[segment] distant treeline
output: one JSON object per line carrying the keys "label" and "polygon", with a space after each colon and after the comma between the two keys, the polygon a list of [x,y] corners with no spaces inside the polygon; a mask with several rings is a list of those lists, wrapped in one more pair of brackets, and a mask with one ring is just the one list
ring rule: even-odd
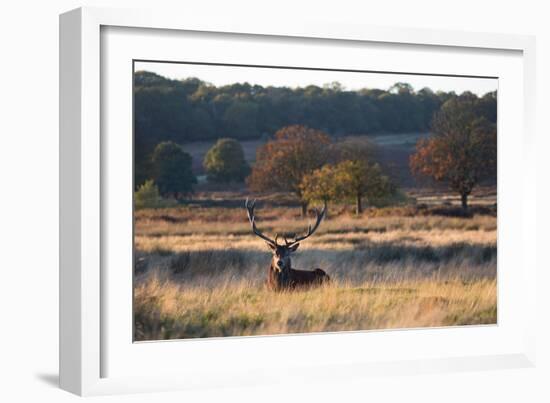
{"label": "distant treeline", "polygon": [[[321,87],[311,85],[303,88],[269,87],[239,83],[217,87],[196,78],[180,80],[171,80],[150,72],[141,71],[134,74],[135,137],[136,181],[149,170],[148,162],[156,145],[163,141],[172,141],[178,143],[211,140],[230,137],[238,140],[268,138],[282,127],[299,124],[321,130],[335,137],[352,134],[420,132],[429,130],[433,114],[445,101],[457,95],[452,92],[434,92],[428,88],[415,92],[409,84],[398,83],[388,90],[366,89],[347,91],[336,83]],[[488,93],[480,99],[479,106],[483,115],[491,122],[496,122],[496,93]]]}

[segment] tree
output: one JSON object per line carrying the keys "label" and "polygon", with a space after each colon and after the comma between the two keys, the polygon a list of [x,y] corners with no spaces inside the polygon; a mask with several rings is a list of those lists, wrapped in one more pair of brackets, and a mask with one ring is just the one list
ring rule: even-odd
{"label": "tree", "polygon": [[336,167],[335,180],[339,184],[340,194],[344,197],[355,199],[356,209],[356,215],[362,214],[363,208],[362,204],[365,199],[370,204],[374,204],[395,193],[396,188],[387,176],[383,175],[379,164],[371,164],[364,160],[350,160],[339,163]]}
{"label": "tree", "polygon": [[300,185],[303,177],[326,163],[328,156],[328,148],[330,141],[328,135],[321,131],[300,125],[286,126],[275,133],[275,139],[258,148],[256,162],[247,181],[251,190],[259,192],[276,190],[293,192],[300,199],[303,216],[307,213],[308,200],[304,199]]}
{"label": "tree", "polygon": [[236,140],[228,138],[222,138],[217,141],[209,150],[204,158],[203,165],[207,173],[209,181],[218,182],[229,182],[233,181],[242,182],[249,173],[250,168],[245,160],[243,148],[240,143]]}
{"label": "tree", "polygon": [[302,197],[305,200],[309,203],[317,201],[323,202],[325,206],[328,206],[329,201],[337,199],[341,191],[341,187],[336,176],[337,172],[333,165],[327,164],[320,168],[315,170],[309,174],[304,175],[300,185]]}
{"label": "tree", "polygon": [[466,213],[468,209],[468,197],[476,185],[483,179],[495,177],[497,152],[496,125],[479,114],[479,102],[476,96],[465,92],[461,96],[449,99],[435,116],[432,125],[433,138],[422,139],[417,143],[416,152],[410,159],[410,167],[415,174],[428,176],[436,181],[447,183],[450,189],[460,195],[462,208]]}
{"label": "tree", "polygon": [[152,158],[155,180],[162,195],[172,195],[177,199],[184,194],[192,193],[192,185],[196,183],[196,179],[192,172],[192,157],[187,153],[177,144],[173,142],[161,142],[155,147]]}

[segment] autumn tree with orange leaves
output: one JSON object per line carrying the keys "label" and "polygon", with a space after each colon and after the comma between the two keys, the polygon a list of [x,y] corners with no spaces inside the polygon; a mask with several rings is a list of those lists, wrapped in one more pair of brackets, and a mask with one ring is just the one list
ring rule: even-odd
{"label": "autumn tree with orange leaves", "polygon": [[247,180],[250,189],[257,192],[276,191],[289,191],[294,193],[300,201],[303,215],[307,214],[308,200],[303,195],[303,190],[300,185],[304,176],[310,174],[327,162],[330,140],[328,135],[324,132],[301,125],[291,125],[276,131],[274,140],[269,141],[257,150],[256,161],[251,173]]}
{"label": "autumn tree with orange leaves", "polygon": [[463,95],[449,99],[434,116],[432,127],[433,137],[419,140],[416,147],[416,153],[411,156],[410,165],[413,173],[430,177],[436,181],[447,183],[450,189],[460,195],[463,211],[468,212],[468,197],[479,182],[488,178],[494,178],[496,174],[497,142],[496,125],[490,122],[480,111],[479,98],[472,94],[464,93]]}

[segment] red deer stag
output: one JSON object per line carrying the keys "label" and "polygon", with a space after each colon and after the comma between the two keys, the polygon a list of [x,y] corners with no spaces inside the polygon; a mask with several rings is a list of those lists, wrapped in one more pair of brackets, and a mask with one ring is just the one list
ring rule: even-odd
{"label": "red deer stag", "polygon": [[276,235],[274,240],[266,236],[256,228],[254,211],[255,201],[249,203],[247,198],[245,204],[248,216],[254,234],[264,240],[273,252],[271,263],[268,272],[267,284],[268,288],[275,291],[288,290],[305,287],[317,286],[330,281],[330,277],[322,270],[318,268],[311,271],[293,269],[291,265],[291,254],[297,250],[299,243],[312,235],[317,229],[325,215],[326,211],[326,207],[320,212],[316,210],[316,221],[312,228],[310,224],[306,234],[289,241],[284,237],[284,244],[278,244],[278,235]]}

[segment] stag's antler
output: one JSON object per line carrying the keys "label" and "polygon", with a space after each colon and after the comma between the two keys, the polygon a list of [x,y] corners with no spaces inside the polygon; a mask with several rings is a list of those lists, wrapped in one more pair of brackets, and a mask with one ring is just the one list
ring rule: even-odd
{"label": "stag's antler", "polygon": [[320,212],[318,211],[320,210],[315,209],[316,215],[316,221],[313,227],[309,224],[307,233],[304,235],[299,237],[295,237],[293,241],[288,242],[285,237],[285,242],[288,247],[290,247],[308,238],[309,237],[316,231],[324,217],[326,212],[326,204]]}
{"label": "stag's antler", "polygon": [[277,246],[277,240],[278,234],[275,240],[270,239],[257,229],[255,222],[254,209],[256,200],[255,200],[250,203],[249,202],[248,197],[245,202],[245,208],[246,206],[248,218],[252,226],[253,233],[267,242],[273,246]]}

